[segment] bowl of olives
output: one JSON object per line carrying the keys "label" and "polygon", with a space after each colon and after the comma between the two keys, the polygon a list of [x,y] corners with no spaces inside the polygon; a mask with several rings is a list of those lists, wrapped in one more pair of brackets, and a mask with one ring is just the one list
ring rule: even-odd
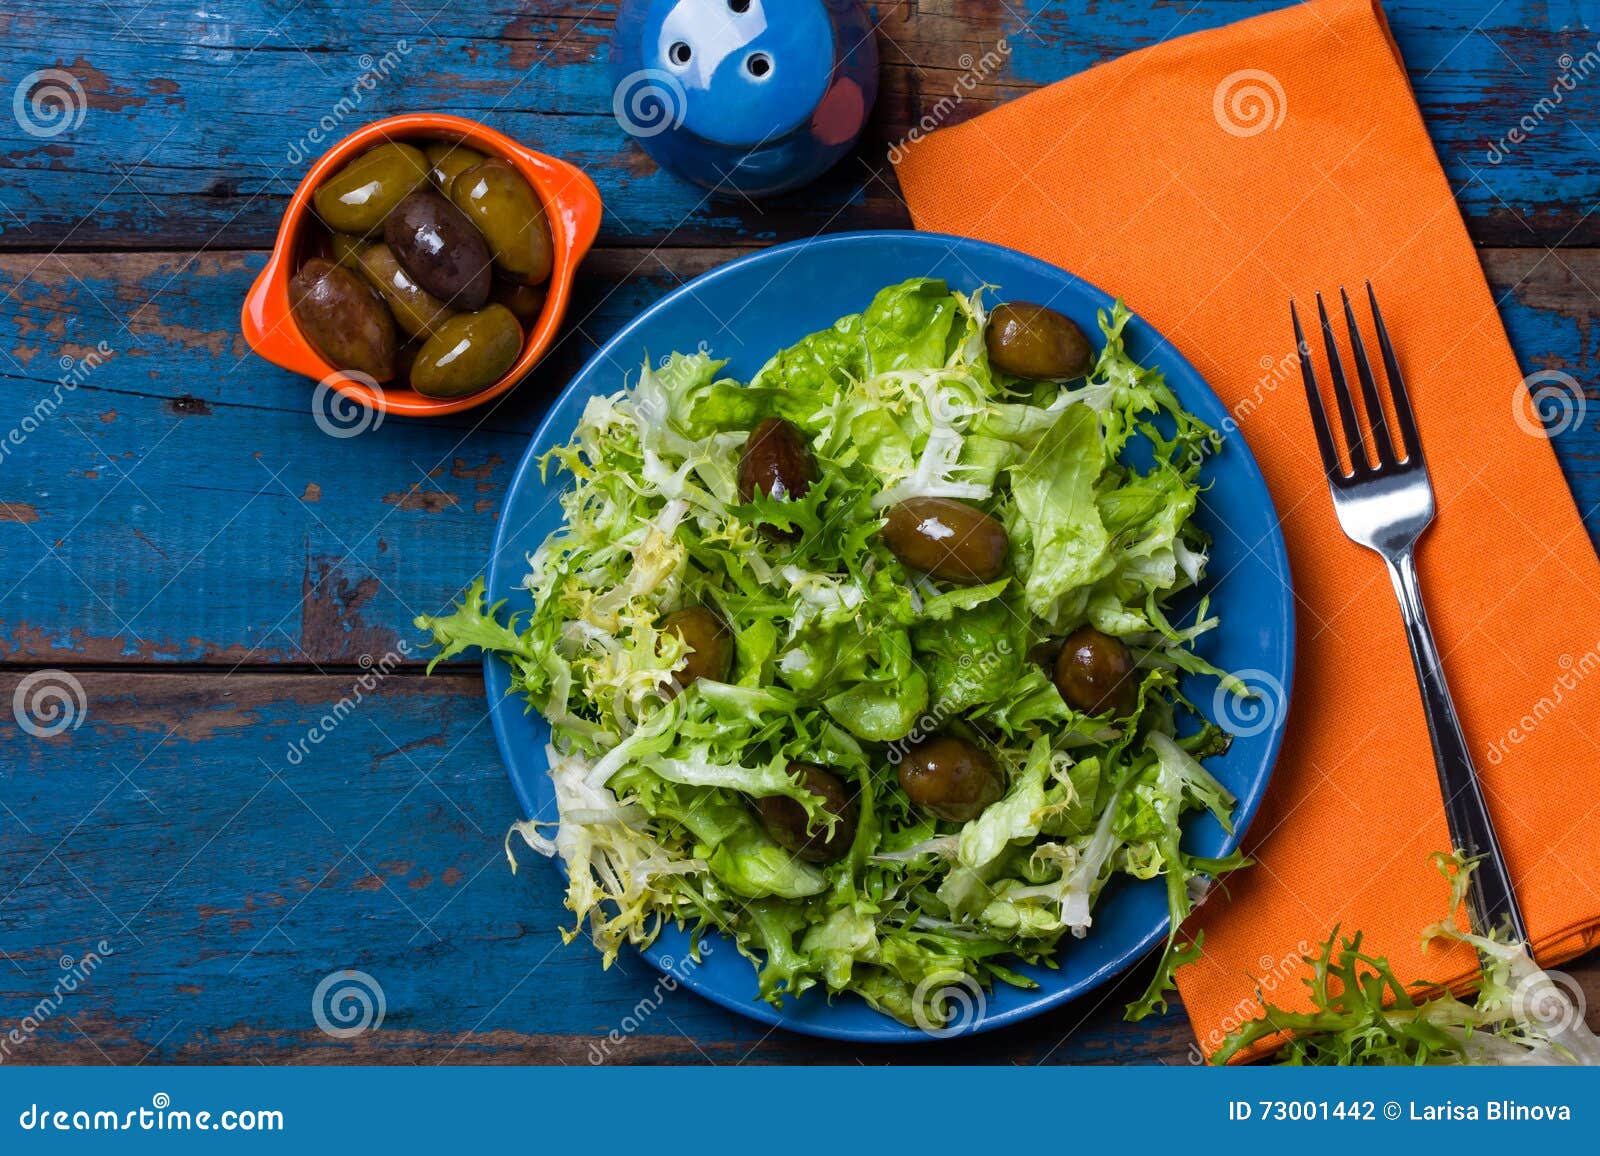
{"label": "bowl of olives", "polygon": [[597,188],[580,168],[534,151],[476,121],[426,112],[380,120],[344,138],[311,167],[290,200],[272,255],[246,298],[241,320],[247,341],[266,360],[320,382],[375,410],[414,416],[441,416],[484,404],[511,389],[534,367],[553,341],[570,301],[575,272],[597,234],[602,208]]}

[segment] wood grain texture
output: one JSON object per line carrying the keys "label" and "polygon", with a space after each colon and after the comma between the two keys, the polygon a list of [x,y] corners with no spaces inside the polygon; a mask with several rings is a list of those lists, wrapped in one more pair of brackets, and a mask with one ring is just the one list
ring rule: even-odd
{"label": "wood grain texture", "polygon": [[[606,61],[612,5],[521,0],[420,8],[397,3],[224,0],[199,8],[173,0],[69,8],[27,0],[0,14],[0,76],[15,80],[42,68],[69,71],[84,92],[83,121],[55,136],[31,135],[11,119],[0,120],[0,170],[8,177],[0,220],[0,246],[29,249],[56,247],[260,247],[272,237],[286,197],[326,140],[395,111],[428,109],[472,116],[589,169],[609,203],[603,244],[667,241],[675,245],[752,243],[902,222],[903,211],[885,153],[971,73],[977,83],[939,118],[952,122],[1133,49],[1281,6],[1280,0],[1210,0],[1181,4],[1108,4],[1093,0],[902,0],[875,4],[884,87],[878,113],[863,146],[817,186],[759,207],[737,198],[709,197],[657,169],[615,123]],[[1595,243],[1600,227],[1587,213],[1600,196],[1600,156],[1585,135],[1600,109],[1600,83],[1579,82],[1554,112],[1536,111],[1564,73],[1563,59],[1582,60],[1600,38],[1592,8],[1580,0],[1516,0],[1490,5],[1398,0],[1387,7],[1424,113],[1476,238],[1496,245]],[[1525,115],[1535,119],[1525,139],[1492,164],[1489,155]],[[976,64],[1003,42],[1009,51],[998,70]],[[1137,132],[1138,125],[1107,125],[1107,132]]]}
{"label": "wood grain texture", "polygon": [[[14,286],[0,306],[0,422],[15,427],[56,394],[61,376],[82,377],[15,447],[0,434],[0,661],[50,663],[350,664],[412,638],[410,619],[445,606],[483,565],[504,491],[546,404],[597,345],[668,290],[742,250],[618,249],[599,251],[583,268],[571,322],[555,353],[517,391],[495,406],[437,423],[393,418],[359,437],[333,441],[312,420],[307,382],[254,358],[237,335],[234,309],[263,258],[249,253],[0,255],[0,277]],[[1562,369],[1587,382],[1596,353],[1594,286],[1600,286],[1600,252],[1487,251],[1484,261],[1526,370]],[[1600,405],[1591,391],[1585,419],[1554,441],[1582,509],[1600,507]],[[96,368],[62,370],[62,357],[86,367],[102,341],[110,351]]]}

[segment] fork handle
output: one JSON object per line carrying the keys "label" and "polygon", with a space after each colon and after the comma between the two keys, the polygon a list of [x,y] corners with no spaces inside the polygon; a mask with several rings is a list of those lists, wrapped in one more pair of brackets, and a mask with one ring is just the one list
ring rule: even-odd
{"label": "fork handle", "polygon": [[1442,663],[1424,607],[1412,547],[1408,547],[1386,561],[1399,600],[1431,740],[1450,833],[1456,849],[1480,861],[1471,878],[1467,899],[1472,927],[1481,934],[1504,929],[1526,944],[1529,938],[1481,786],[1446,681]]}

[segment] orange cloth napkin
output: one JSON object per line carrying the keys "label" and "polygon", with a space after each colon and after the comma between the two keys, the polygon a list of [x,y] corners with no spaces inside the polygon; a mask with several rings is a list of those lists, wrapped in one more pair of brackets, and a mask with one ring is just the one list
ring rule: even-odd
{"label": "orange cloth napkin", "polygon": [[1320,466],[1297,368],[1288,305],[1373,280],[1411,392],[1438,497],[1439,516],[1419,548],[1425,595],[1466,733],[1475,753],[1541,963],[1549,968],[1600,940],[1600,567],[1551,447],[1530,415],[1521,374],[1379,6],[1370,0],[1315,0],[1127,55],[906,146],[897,170],[916,226],[1005,244],[1049,261],[1120,295],[1193,361],[1232,412],[1268,479],[1291,555],[1298,615],[1298,666],[1286,740],[1267,799],[1245,840],[1258,865],[1235,875],[1194,920],[1206,931],[1204,958],[1179,972],[1182,998],[1208,1055],[1240,1020],[1259,1016],[1258,990],[1277,1005],[1305,1007],[1298,957],[1334,929],[1361,930],[1404,980],[1464,981],[1476,968],[1467,950],[1421,952],[1419,930],[1440,917],[1448,894],[1428,855],[1450,847],[1429,741],[1395,599],[1381,561],[1341,534]]}

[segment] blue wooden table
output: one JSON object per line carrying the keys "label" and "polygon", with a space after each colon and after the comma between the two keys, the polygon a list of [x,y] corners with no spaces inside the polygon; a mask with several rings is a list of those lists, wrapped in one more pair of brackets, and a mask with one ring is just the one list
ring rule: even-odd
{"label": "blue wooden table", "polygon": [[[748,249],[823,231],[908,224],[885,149],[952,89],[964,63],[1007,39],[1007,64],[958,107],[961,118],[1135,47],[1277,6],[1274,0],[1104,4],[1091,0],[904,0],[877,4],[885,89],[868,141],[813,191],[766,204],[710,198],[657,170],[614,124],[605,61],[613,6],[521,0],[458,4],[354,0],[66,5],[14,0],[0,17],[0,788],[0,1061],[100,1062],[1097,1061],[1186,1061],[1191,1037],[1180,1013],[1129,1027],[1118,1010],[1146,976],[1014,1031],[886,1054],[772,1033],[661,982],[636,959],[602,972],[586,944],[561,945],[561,888],[550,868],[508,872],[500,842],[515,809],[486,721],[482,677],[470,660],[423,679],[410,619],[446,605],[481,567],[511,472],[549,399],[596,345],[669,288]],[[333,441],[312,422],[307,384],[252,357],[238,333],[237,310],[324,122],[336,135],[381,116],[418,108],[462,113],[588,168],[608,202],[600,246],[585,266],[564,339],[534,376],[496,408],[434,423],[391,419],[363,436]],[[1587,76],[1496,161],[1490,152],[1600,41],[1597,0],[1396,0],[1387,7],[1423,109],[1526,370],[1561,369],[1589,384],[1600,338],[1600,75]],[[1591,387],[1587,416],[1555,440],[1569,483],[1600,533],[1600,406]],[[333,999],[350,982],[382,990],[382,1022],[360,1032],[360,1002]],[[12,98],[59,86],[64,120],[34,119],[36,102]],[[25,731],[10,709],[16,695],[37,705]],[[1570,969],[1597,994],[1600,960]]]}

